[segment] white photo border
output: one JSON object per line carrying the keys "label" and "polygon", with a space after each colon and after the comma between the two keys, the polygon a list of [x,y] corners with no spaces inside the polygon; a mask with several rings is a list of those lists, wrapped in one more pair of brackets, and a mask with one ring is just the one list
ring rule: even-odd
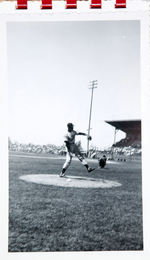
{"label": "white photo border", "polygon": [[[149,115],[150,107],[150,88],[149,84],[150,54],[150,45],[149,38],[150,34],[149,27],[149,11],[142,11],[138,11],[118,12],[120,13],[110,12],[100,13],[95,11],[90,13],[78,12],[63,13],[57,12],[51,15],[48,13],[35,13],[29,14],[21,13],[21,15],[17,13],[11,14],[1,15],[0,20],[0,96],[0,117],[1,127],[0,142],[1,146],[0,151],[0,171],[1,175],[0,188],[1,211],[0,218],[0,257],[5,260],[14,259],[37,260],[42,258],[43,260],[51,258],[56,259],[76,259],[77,257],[89,259],[112,259],[148,259],[150,256],[150,203],[150,190],[149,185],[150,181],[149,164],[149,157],[150,139],[149,135],[150,131],[150,119]],[[143,154],[142,159],[142,186],[143,192],[142,196],[143,200],[143,213],[144,249],[141,251],[113,251],[79,252],[51,252],[39,253],[41,252],[33,253],[8,253],[8,218],[9,214],[8,210],[9,206],[8,203],[9,199],[8,192],[8,146],[8,100],[7,96],[8,92],[7,87],[7,22],[29,22],[72,21],[115,21],[119,20],[139,20],[141,32],[140,36],[141,42],[141,93],[142,115],[142,150]]]}

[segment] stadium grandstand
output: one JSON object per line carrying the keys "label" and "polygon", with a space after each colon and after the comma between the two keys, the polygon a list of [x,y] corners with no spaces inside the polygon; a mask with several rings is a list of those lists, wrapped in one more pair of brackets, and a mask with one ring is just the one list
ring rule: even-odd
{"label": "stadium grandstand", "polygon": [[[116,142],[114,141],[113,147],[128,147],[130,146],[134,148],[141,148],[141,120],[122,120],[118,121],[104,121],[107,123],[114,127],[115,127],[115,135],[116,137],[117,130],[121,130],[122,131],[126,134],[125,138],[122,139],[118,142]],[[114,138],[115,141],[115,137]]]}
{"label": "stadium grandstand", "polygon": [[[141,150],[141,120],[125,120],[123,121],[104,121],[115,128],[114,141],[113,145],[110,147],[103,149],[98,148],[91,145],[89,151],[89,158],[95,159],[99,158],[105,154],[109,160],[125,160],[129,158],[137,156],[141,156],[142,151]],[[12,142],[10,138],[8,143],[9,147],[9,151],[16,152],[34,153],[39,154],[43,153],[45,154],[56,155],[65,156],[66,154],[66,149],[64,145],[60,146],[54,145],[56,144],[51,144],[41,145],[29,143],[25,144],[17,142],[16,141]],[[118,130],[122,131],[126,134],[125,138],[121,139],[119,142],[115,142],[116,138],[116,135]],[[86,157],[86,151],[83,151],[83,152]],[[78,145],[81,146],[81,144],[79,141]],[[82,146],[81,149],[82,151]]]}

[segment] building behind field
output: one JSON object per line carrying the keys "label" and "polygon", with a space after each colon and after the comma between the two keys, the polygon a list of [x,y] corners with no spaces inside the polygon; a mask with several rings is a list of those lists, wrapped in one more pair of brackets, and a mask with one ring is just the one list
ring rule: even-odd
{"label": "building behind field", "polygon": [[[132,157],[136,158],[140,157],[142,152],[141,147],[141,120],[121,120],[119,121],[106,121],[106,122],[115,128],[114,135],[114,141],[111,150],[111,157],[112,159],[125,160]],[[117,131],[120,130],[124,132],[125,134],[125,138],[121,139],[120,141],[116,142],[116,139]]]}
{"label": "building behind field", "polygon": [[[94,159],[99,158],[104,154],[108,157],[106,158],[115,159],[125,159],[137,156],[141,156],[141,120],[126,120],[122,121],[106,121],[106,124],[107,123],[115,128],[114,135],[114,141],[112,141],[112,147],[107,147],[109,148],[103,150],[91,146],[89,152],[89,157]],[[9,150],[15,152],[40,153],[46,153],[52,155],[59,155],[63,156],[66,155],[66,150],[64,145],[60,146],[58,146],[53,144],[49,144],[41,145],[29,143],[25,144],[17,142],[12,142],[9,137]],[[121,139],[119,142],[115,142],[118,129],[122,131],[126,134],[125,138]],[[86,151],[83,151],[83,152],[86,157]]]}
{"label": "building behind field", "polygon": [[[113,146],[116,147],[128,147],[130,146],[134,148],[141,148],[141,120],[123,120],[121,121],[107,121],[105,122],[109,124],[114,127],[115,127],[115,131],[114,142]],[[121,139],[119,142],[115,142],[115,137],[117,133],[117,130],[121,130],[122,131],[126,134],[125,138]]]}

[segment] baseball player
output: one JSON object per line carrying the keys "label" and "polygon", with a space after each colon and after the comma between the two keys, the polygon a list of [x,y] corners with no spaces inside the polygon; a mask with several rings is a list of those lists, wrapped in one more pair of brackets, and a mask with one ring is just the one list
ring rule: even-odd
{"label": "baseball player", "polygon": [[75,137],[76,135],[80,135],[87,136],[88,139],[91,140],[91,136],[88,136],[87,134],[80,132],[76,132],[74,129],[74,125],[72,123],[68,123],[67,126],[68,130],[66,135],[65,136],[65,140],[64,140],[67,151],[66,158],[66,160],[64,164],[61,172],[59,176],[62,177],[64,177],[67,169],[71,163],[72,159],[74,153],[77,157],[86,168],[88,172],[91,172],[96,169],[94,168],[90,168],[88,164],[84,157],[79,148],[75,142]]}
{"label": "baseball player", "polygon": [[102,168],[104,168],[106,164],[107,159],[105,155],[102,156],[104,157],[99,158],[99,166]]}

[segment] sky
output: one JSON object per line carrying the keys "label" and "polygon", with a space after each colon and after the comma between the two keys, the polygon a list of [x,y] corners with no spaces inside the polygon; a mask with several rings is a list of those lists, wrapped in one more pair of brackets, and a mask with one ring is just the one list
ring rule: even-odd
{"label": "sky", "polygon": [[[67,132],[66,124],[71,121],[75,126],[76,130],[87,133],[89,116],[91,92],[89,85],[90,81],[94,80],[98,80],[98,86],[94,91],[91,126],[91,131],[92,139],[91,144],[100,148],[105,148],[113,145],[114,132],[114,128],[106,123],[105,120],[132,120],[141,118],[140,103],[140,25],[139,21],[88,21],[78,22],[9,22],[7,28],[7,50],[8,72],[9,124],[9,135],[10,139],[25,143],[30,142],[37,144],[50,144],[62,145],[65,133]],[[124,132],[119,131],[116,140],[119,140],[125,136]],[[81,140],[84,148],[86,145],[86,138],[80,136],[78,140]]]}

